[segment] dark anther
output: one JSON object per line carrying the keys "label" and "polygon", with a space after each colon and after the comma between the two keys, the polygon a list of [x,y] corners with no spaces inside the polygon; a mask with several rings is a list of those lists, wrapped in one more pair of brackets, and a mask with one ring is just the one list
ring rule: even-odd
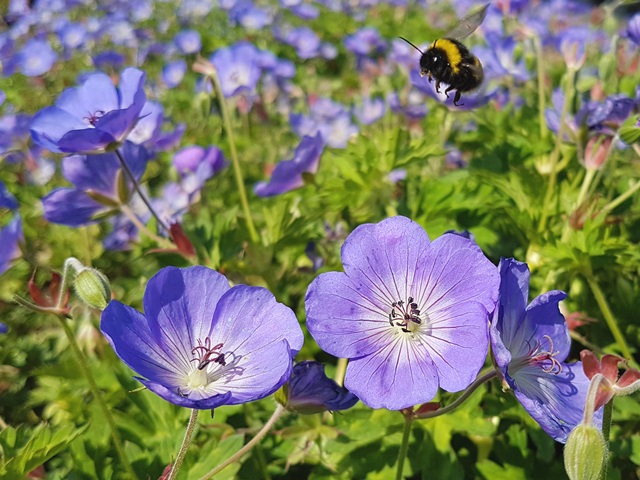
{"label": "dark anther", "polygon": [[223,366],[226,366],[225,354],[219,351],[223,346],[222,342],[211,347],[211,343],[210,338],[206,337],[204,344],[198,339],[198,345],[192,349],[191,353],[198,356],[191,361],[198,361],[198,370],[202,370],[211,362],[217,363]]}

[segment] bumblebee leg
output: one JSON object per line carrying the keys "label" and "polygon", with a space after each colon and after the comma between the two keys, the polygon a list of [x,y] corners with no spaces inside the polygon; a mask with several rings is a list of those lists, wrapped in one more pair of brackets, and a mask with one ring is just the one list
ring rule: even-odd
{"label": "bumblebee leg", "polygon": [[461,98],[461,92],[457,90],[456,89],[456,93],[454,97],[453,105],[456,106],[460,106],[465,104],[460,104],[458,103]]}
{"label": "bumblebee leg", "polygon": [[[449,86],[445,91],[444,93],[446,94],[447,98],[449,98],[449,92],[453,90],[454,90],[454,88],[453,86]],[[460,94],[456,90],[457,94],[456,98],[459,98]]]}
{"label": "bumblebee leg", "polygon": [[440,82],[441,81],[437,80],[436,81],[435,87],[436,93],[440,93]]}

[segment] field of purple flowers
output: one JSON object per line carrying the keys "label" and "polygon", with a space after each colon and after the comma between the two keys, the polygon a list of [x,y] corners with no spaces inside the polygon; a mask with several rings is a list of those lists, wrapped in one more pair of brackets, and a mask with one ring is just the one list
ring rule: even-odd
{"label": "field of purple flowers", "polygon": [[[483,3],[471,1],[245,0],[9,0],[0,6],[0,478],[95,479],[553,479],[640,479],[640,193],[640,8],[625,2],[593,4],[576,0],[495,0],[480,27],[462,41],[483,66],[484,80],[457,102],[420,64],[422,54]],[[463,67],[458,47],[446,51],[453,74]]]}

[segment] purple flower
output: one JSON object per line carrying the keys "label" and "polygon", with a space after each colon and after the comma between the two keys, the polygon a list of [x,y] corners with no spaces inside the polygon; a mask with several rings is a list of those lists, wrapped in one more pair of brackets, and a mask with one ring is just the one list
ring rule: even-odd
{"label": "purple flower", "polygon": [[182,81],[187,70],[187,62],[183,59],[179,59],[168,63],[163,66],[162,71],[162,79],[165,84],[169,89],[174,88],[179,85]]}
{"label": "purple flower", "polygon": [[109,76],[100,72],[88,76],[81,86],[65,90],[58,99],[55,106],[42,109],[33,118],[30,129],[35,142],[53,152],[60,153],[91,153],[102,152],[122,142],[134,127],[146,100],[146,95],[143,88],[146,73],[134,68],[127,68],[121,73],[119,88],[114,86]]}
{"label": "purple flower", "polygon": [[586,118],[586,124],[590,130],[614,136],[618,128],[629,116],[633,110],[634,106],[635,100],[623,94],[617,94],[607,97],[603,103],[594,105],[592,109]]}
{"label": "purple flower", "polygon": [[16,214],[12,220],[4,227],[0,231],[0,275],[6,271],[10,266],[12,261],[20,257],[21,253],[20,244],[23,240],[23,235],[22,224],[20,216]]}
{"label": "purple flower", "polygon": [[191,54],[198,53],[201,48],[201,37],[199,32],[194,30],[184,30],[178,33],[174,39],[174,43],[178,49],[182,54]]}
{"label": "purple flower", "polygon": [[486,35],[488,47],[481,47],[474,49],[474,53],[479,57],[482,62],[486,79],[506,77],[512,77],[519,81],[524,81],[528,80],[530,76],[523,59],[516,63],[515,56],[516,40],[510,36],[503,36],[494,33]]}
{"label": "purple flower", "polygon": [[372,27],[360,28],[355,34],[345,36],[344,42],[345,48],[358,56],[366,56],[375,55],[381,53],[386,46],[386,43],[379,34],[378,30]]}
{"label": "purple flower", "polygon": [[69,22],[64,22],[62,26],[57,31],[60,41],[65,48],[71,51],[77,50],[85,44],[87,37],[87,32],[85,27],[79,23]]}
{"label": "purple flower", "polygon": [[126,57],[122,54],[118,52],[109,50],[97,53],[93,56],[93,60],[94,66],[98,69],[103,69],[112,68],[116,70],[120,69],[124,65],[126,61]]}
{"label": "purple flower", "polygon": [[21,72],[26,76],[37,76],[42,75],[50,70],[56,62],[58,56],[47,40],[35,39],[30,39],[25,44],[21,51],[17,54],[16,63]]}
{"label": "purple flower", "polygon": [[302,59],[308,59],[316,57],[320,55],[321,41],[317,34],[311,29],[305,26],[292,29],[285,37],[285,42],[295,48],[297,55]]}
{"label": "purple flower", "polygon": [[358,400],[356,396],[327,377],[324,371],[324,365],[314,361],[304,361],[294,365],[291,377],[284,388],[284,397],[283,402],[287,410],[301,414],[312,414],[327,411],[336,411],[345,410],[355,405]]}
{"label": "purple flower", "polygon": [[15,197],[9,192],[4,183],[0,180],[0,208],[4,208],[8,209],[13,210],[17,209],[19,205]]}
{"label": "purple flower", "polygon": [[232,46],[219,49],[212,55],[211,60],[218,73],[224,97],[231,97],[241,92],[247,91],[253,94],[261,74],[261,69],[259,65],[260,54],[257,48],[253,44],[246,42],[240,42]]}
{"label": "purple flower", "polygon": [[314,137],[305,135],[296,149],[292,159],[280,162],[275,168],[269,182],[260,182],[255,186],[254,190],[257,195],[261,197],[265,197],[277,195],[302,187],[304,184],[304,174],[315,174],[317,170],[324,146],[321,135],[317,133]]}
{"label": "purple flower", "polygon": [[[540,295],[527,306],[529,278],[529,269],[525,263],[503,258],[498,267],[501,280],[498,306],[493,315],[490,331],[492,349],[496,364],[505,380],[527,412],[539,423],[543,430],[557,441],[565,443],[571,430],[581,422],[590,380],[584,374],[580,361],[572,364],[563,363],[569,352],[571,340],[565,320],[559,310],[559,302],[567,297],[565,293],[555,290]],[[596,423],[601,426],[601,411],[596,417]]]}
{"label": "purple flower", "polygon": [[319,275],[308,288],[306,299],[307,326],[311,334],[322,349],[333,355],[350,359],[344,385],[370,407],[397,410],[430,401],[440,387],[453,393],[467,387],[476,377],[485,360],[488,346],[488,317],[496,305],[499,279],[494,265],[489,262],[475,243],[458,235],[444,235],[432,242],[421,226],[407,218],[398,216],[377,223],[358,226],[345,241],[341,254],[345,272],[330,272]]}
{"label": "purple flower", "polygon": [[[75,155],[67,157],[63,160],[63,175],[76,187],[70,188],[66,187],[56,189],[46,196],[43,200],[45,218],[51,222],[75,227],[97,222],[102,215],[117,207],[119,203],[118,181],[122,174],[121,165],[115,153],[110,152],[96,155]],[[149,155],[146,149],[127,141],[121,149],[123,156],[137,179],[141,177],[145,170]]]}
{"label": "purple flower", "polygon": [[4,334],[8,333],[9,329],[9,327],[4,323],[0,322],[0,334]]}
{"label": "purple flower", "polygon": [[386,110],[386,106],[383,99],[377,98],[371,99],[367,97],[362,99],[362,104],[355,107],[354,110],[354,114],[360,123],[367,125],[370,125],[383,117]]}
{"label": "purple flower", "polygon": [[631,17],[627,26],[626,35],[635,45],[640,46],[640,12]]}
{"label": "purple flower", "polygon": [[310,106],[310,115],[296,114],[290,114],[290,120],[291,126],[295,133],[301,137],[308,136],[315,136],[319,131],[325,144],[333,148],[345,148],[350,138],[358,132],[357,126],[352,123],[350,112],[343,105],[326,98],[319,98]]}
{"label": "purple flower", "polygon": [[149,389],[171,403],[188,408],[213,409],[222,405],[240,404],[266,397],[281,387],[289,379],[292,369],[292,359],[303,345],[303,335],[295,315],[290,308],[277,302],[274,296],[265,288],[240,285],[230,287],[226,278],[217,272],[201,266],[182,269],[166,266],[148,281],[143,300],[144,315],[133,308],[112,300],[102,314],[100,328],[120,358],[142,377],[135,377]]}
{"label": "purple flower", "polygon": [[164,131],[163,128],[165,121],[164,110],[161,104],[151,101],[147,101],[142,109],[139,120],[134,128],[127,137],[127,140],[137,144],[141,144],[153,151],[162,151],[174,148],[179,142],[185,130],[185,124],[178,124],[173,131]]}

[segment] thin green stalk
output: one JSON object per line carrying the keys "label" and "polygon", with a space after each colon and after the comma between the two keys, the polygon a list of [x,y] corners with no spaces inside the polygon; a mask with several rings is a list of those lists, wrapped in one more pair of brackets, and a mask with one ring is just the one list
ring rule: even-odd
{"label": "thin green stalk", "polygon": [[[597,169],[586,169],[585,177],[584,177],[575,207],[576,210],[580,208],[586,197],[588,191],[597,172]],[[569,222],[567,222],[564,227],[563,232],[561,236],[561,242],[564,243],[569,239],[571,231],[571,226]]]}
{"label": "thin green stalk", "polygon": [[633,184],[631,188],[624,193],[620,195],[606,205],[601,209],[601,214],[607,214],[629,198],[637,191],[640,189],[640,181]]}
{"label": "thin green stalk", "polygon": [[124,171],[133,185],[135,190],[138,194],[158,223],[158,225],[162,226],[169,233],[169,227],[160,217],[154,209],[150,202],[144,193],[141,189],[139,184],[133,173],[119,150],[115,149],[116,155]]}
{"label": "thin green stalk", "polygon": [[[606,443],[606,451],[609,452],[610,434],[612,419],[613,405],[614,397],[610,401],[605,404],[603,414],[602,433]],[[607,480],[609,463],[608,458],[605,459],[602,471],[600,475],[599,480]]]}
{"label": "thin green stalk", "polygon": [[193,438],[197,425],[197,421],[199,410],[195,409],[192,409],[186,431],[180,448],[177,456],[167,480],[172,480],[176,479],[181,466]]}
{"label": "thin green stalk", "polygon": [[221,471],[229,465],[239,460],[257,444],[258,444],[273,426],[275,423],[286,410],[282,405],[278,404],[278,405],[272,416],[265,424],[259,432],[243,447],[235,454],[202,477],[200,480],[208,480]]}
{"label": "thin green stalk", "polygon": [[252,218],[241,169],[236,150],[234,135],[227,103],[222,91],[222,88],[219,81],[217,71],[213,70],[209,75],[216,91],[221,109],[226,132],[228,136],[234,174],[241,202],[245,215],[245,219],[250,236],[253,243],[257,244],[259,240]]}
{"label": "thin green stalk", "polygon": [[596,301],[604,317],[608,327],[625,358],[631,360],[632,358],[631,352],[622,333],[619,328],[616,320],[612,313],[607,301],[594,276],[589,272],[585,277],[594,295]]}
{"label": "thin green stalk", "polygon": [[536,54],[538,99],[538,105],[540,136],[542,140],[546,139],[549,130],[546,128],[545,111],[545,94],[544,81],[543,54],[542,45],[540,39],[537,35],[533,35],[533,41]]}
{"label": "thin green stalk", "polygon": [[550,158],[549,165],[550,170],[546,193],[544,198],[540,222],[538,229],[539,234],[544,232],[548,218],[550,205],[556,185],[558,169],[558,163],[560,155],[562,143],[566,127],[566,119],[571,101],[573,96],[575,71],[569,68],[567,71],[565,94],[557,137],[556,136],[555,146]]}
{"label": "thin green stalk", "polygon": [[413,415],[405,415],[404,419],[405,419],[401,446],[398,454],[396,470],[396,480],[403,480],[403,474],[404,464],[408,451],[411,429],[414,419]]}
{"label": "thin green stalk", "polygon": [[122,213],[138,228],[139,232],[143,233],[153,240],[159,245],[172,249],[177,248],[174,244],[168,240],[154,233],[143,223],[140,220],[137,216],[131,209],[128,205],[120,204],[119,208]]}
{"label": "thin green stalk", "polygon": [[[86,358],[79,347],[74,336],[73,332],[69,326],[65,317],[57,315],[68,339],[70,345],[82,372],[86,378],[90,388],[111,430],[111,435],[115,448],[126,471],[128,476],[133,479],[137,477],[132,467],[124,450],[122,442],[118,433],[115,421],[97,385],[89,367]],[[64,288],[61,291],[61,298],[64,294]]]}
{"label": "thin green stalk", "polygon": [[416,417],[420,419],[433,418],[448,413],[460,406],[463,402],[467,400],[478,387],[484,383],[498,376],[498,371],[492,368],[489,372],[479,377],[453,402],[445,407],[444,407],[432,412],[427,412],[423,414],[420,414]]}

